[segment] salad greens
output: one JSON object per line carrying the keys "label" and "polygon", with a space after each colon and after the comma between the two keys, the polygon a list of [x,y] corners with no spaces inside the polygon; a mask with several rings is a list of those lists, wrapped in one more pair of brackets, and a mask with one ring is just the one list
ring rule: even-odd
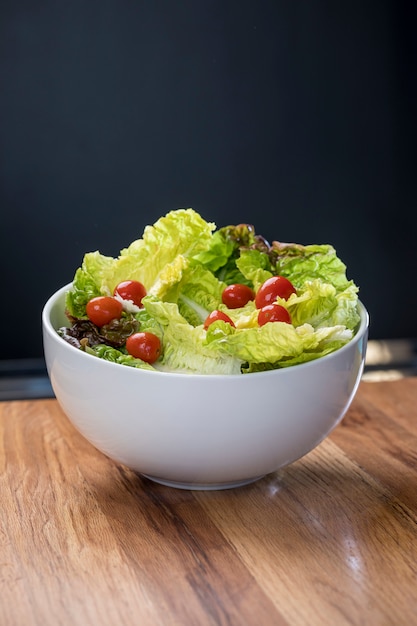
{"label": "salad greens", "polygon": [[[270,244],[249,225],[243,224],[216,229],[215,224],[207,222],[192,208],[171,211],[151,226],[146,226],[142,236],[120,252],[117,258],[105,256],[98,251],[85,254],[81,267],[76,270],[71,289],[66,293],[66,314],[71,323],[70,327],[57,331],[74,345],[98,357],[126,365],[148,369],[207,374],[240,374],[292,366],[321,357],[341,347],[351,339],[359,323],[358,302],[358,286],[346,277],[346,268],[331,245],[308,245],[274,242]],[[226,286],[238,283],[248,285],[255,293],[266,279],[279,275],[289,279],[297,291],[286,300],[278,296],[276,301],[289,311],[292,323],[270,322],[262,326],[258,325],[258,310],[253,300],[241,307],[230,310],[222,301],[222,293]],[[88,319],[86,312],[87,303],[96,296],[112,296],[117,285],[126,280],[139,280],[146,288],[147,294],[142,301],[143,308],[125,307],[122,317],[101,328],[94,327]],[[159,359],[152,365],[128,354],[125,346],[126,336],[139,330],[157,335],[163,347]],[[218,319],[205,329],[204,322],[214,309],[227,313],[235,326]]]}

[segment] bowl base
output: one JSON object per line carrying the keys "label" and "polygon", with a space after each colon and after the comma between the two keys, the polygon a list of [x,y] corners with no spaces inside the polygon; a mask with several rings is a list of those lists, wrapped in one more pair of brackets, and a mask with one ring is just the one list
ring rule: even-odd
{"label": "bowl base", "polygon": [[231,482],[209,483],[191,483],[172,481],[146,474],[141,475],[154,482],[162,485],[179,489],[201,491],[222,490],[236,488],[253,483],[262,478],[263,475],[241,480]]}

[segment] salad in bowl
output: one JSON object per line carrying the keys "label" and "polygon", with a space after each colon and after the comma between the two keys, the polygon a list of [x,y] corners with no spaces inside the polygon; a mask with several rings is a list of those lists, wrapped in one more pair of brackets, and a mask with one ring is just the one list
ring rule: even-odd
{"label": "salad in bowl", "polygon": [[217,228],[192,209],[177,209],[166,214],[114,258],[95,252],[86,253],[71,282],[58,289],[46,302],[42,315],[45,360],[53,389],[62,410],[82,435],[103,454],[157,483],[184,489],[223,489],[246,485],[295,461],[316,447],[341,421],[354,398],[364,366],[368,331],[368,313],[358,298],[358,287],[346,277],[346,268],[331,245],[299,245],[266,240],[247,224]]}

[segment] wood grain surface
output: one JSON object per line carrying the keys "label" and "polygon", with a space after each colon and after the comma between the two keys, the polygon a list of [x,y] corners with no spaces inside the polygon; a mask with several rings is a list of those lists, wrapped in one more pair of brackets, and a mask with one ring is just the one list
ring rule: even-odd
{"label": "wood grain surface", "polygon": [[382,383],[362,382],[350,410],[333,434],[303,459],[247,487],[213,492],[181,491],[155,484],[106,458],[77,433],[54,400],[0,402],[0,626],[122,625],[208,625],[409,626],[417,623],[417,377]]}

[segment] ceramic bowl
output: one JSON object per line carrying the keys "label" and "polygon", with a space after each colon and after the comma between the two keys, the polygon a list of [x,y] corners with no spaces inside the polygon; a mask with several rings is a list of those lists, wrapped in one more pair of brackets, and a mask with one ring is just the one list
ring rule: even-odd
{"label": "ceramic bowl", "polygon": [[45,359],[53,390],[62,409],[74,426],[93,446],[112,459],[159,483],[185,489],[221,489],[235,487],[252,482],[289,464],[305,455],[319,444],[343,418],[355,395],[364,367],[369,319],[365,307],[359,302],[360,325],[353,339],[338,351],[316,360],[284,369],[241,375],[201,375],[147,371],[112,363],[88,354],[70,345],[57,334],[56,329],[68,323],[64,311],[65,293],[72,285],[66,285],[52,295],[45,305],[42,318]]}

